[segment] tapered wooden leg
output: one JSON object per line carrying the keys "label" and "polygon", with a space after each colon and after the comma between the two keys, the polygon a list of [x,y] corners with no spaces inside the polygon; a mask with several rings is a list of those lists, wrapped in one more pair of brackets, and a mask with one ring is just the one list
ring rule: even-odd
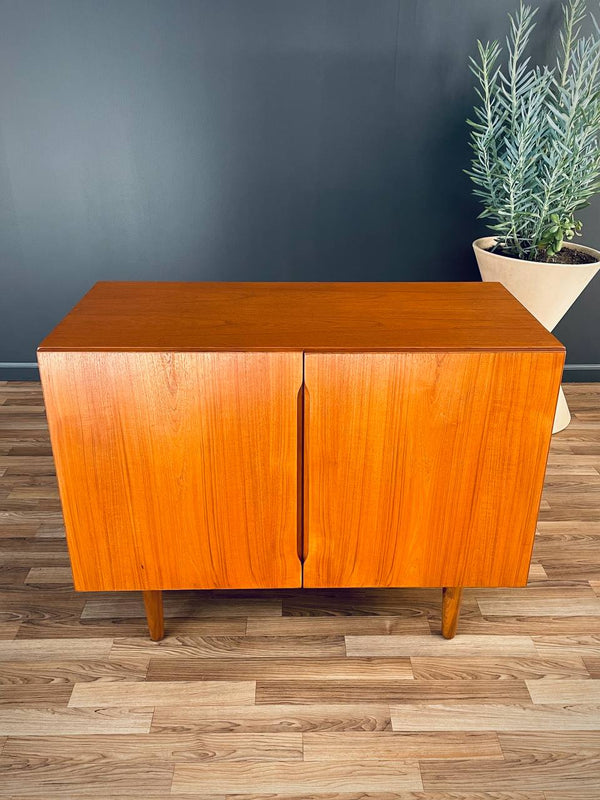
{"label": "tapered wooden leg", "polygon": [[444,638],[449,639],[454,638],[456,631],[459,617],[462,592],[462,587],[443,587],[442,614],[442,634]]}
{"label": "tapered wooden leg", "polygon": [[162,590],[150,590],[142,592],[144,601],[147,620],[150,636],[153,641],[158,641],[162,639],[164,635],[164,624]]}

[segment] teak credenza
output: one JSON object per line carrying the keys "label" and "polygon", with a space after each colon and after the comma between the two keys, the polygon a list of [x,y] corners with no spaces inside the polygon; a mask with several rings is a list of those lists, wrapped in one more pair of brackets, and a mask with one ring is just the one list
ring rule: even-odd
{"label": "teak credenza", "polygon": [[96,284],[39,346],[38,356],[75,586],[79,591],[142,590],[152,639],[163,637],[162,590],[315,587],[443,587],[442,632],[448,639],[455,634],[462,587],[522,586],[526,583],[565,348],[498,283],[217,283],[103,282]]}

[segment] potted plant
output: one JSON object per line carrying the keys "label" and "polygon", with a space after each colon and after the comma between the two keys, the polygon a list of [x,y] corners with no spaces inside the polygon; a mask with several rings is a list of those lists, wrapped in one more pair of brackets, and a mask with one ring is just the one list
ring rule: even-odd
{"label": "potted plant", "polygon": [[[575,215],[600,189],[600,28],[592,16],[595,32],[582,37],[581,24],[586,15],[585,0],[570,0],[564,8],[564,20],[556,66],[533,66],[526,54],[537,10],[522,4],[514,16],[510,15],[506,65],[499,66],[501,48],[498,42],[478,43],[478,59],[471,59],[470,67],[476,78],[479,101],[470,124],[473,159],[468,173],[475,185],[474,193],[484,205],[480,217],[490,220],[488,226],[493,235],[475,240],[473,246],[483,281],[500,281],[548,330],[552,330],[600,268],[600,251],[571,242],[582,228]],[[570,414],[561,388],[553,431],[562,430],[570,422]]]}

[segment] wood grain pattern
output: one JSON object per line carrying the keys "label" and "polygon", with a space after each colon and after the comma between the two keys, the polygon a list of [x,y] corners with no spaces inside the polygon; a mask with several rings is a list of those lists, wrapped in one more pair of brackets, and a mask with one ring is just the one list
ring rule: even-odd
{"label": "wood grain pattern", "polygon": [[142,638],[133,638],[115,639],[110,655],[115,658],[133,658],[139,656],[145,658],[150,655],[156,659],[188,658],[192,657],[245,659],[250,658],[281,658],[293,655],[297,658],[306,657],[328,657],[345,655],[344,638],[340,636],[317,636],[280,637],[226,636],[195,636],[167,637],[157,645]]}
{"label": "wood grain pattern", "polygon": [[298,353],[80,353],[41,352],[39,358],[76,589],[81,590],[145,590],[197,588],[257,588],[301,586],[301,566],[297,556],[297,455],[297,394],[302,383],[302,355]]}
{"label": "wood grain pattern", "polygon": [[[256,617],[282,615],[282,602],[280,597],[274,597],[258,591],[244,597],[216,592],[204,591],[173,591],[163,593],[164,613],[165,618],[207,619],[215,620],[221,618],[230,620],[237,617],[245,619]],[[81,620],[105,620],[117,617],[121,619],[134,618],[143,618],[145,612],[142,599],[138,593],[110,593],[89,595],[81,615]]]}
{"label": "wood grain pattern", "polygon": [[[573,452],[582,442],[569,428],[552,439],[551,493],[538,528],[537,563],[553,575],[521,589],[464,589],[459,635],[448,643],[440,638],[440,589],[273,590],[268,592],[167,592],[164,601],[170,636],[157,646],[146,638],[141,596],[137,593],[79,595],[71,589],[68,572],[53,572],[67,552],[59,511],[47,508],[56,482],[48,452],[48,435],[21,439],[22,406],[41,407],[40,384],[0,384],[0,408],[15,410],[0,415],[0,461],[0,613],[17,637],[0,643],[0,686],[9,705],[0,705],[0,770],[10,781],[0,781],[0,796],[9,800],[168,800],[467,800],[598,800],[600,705],[585,685],[600,678],[600,631],[594,603],[600,584],[593,544],[600,534],[598,498],[581,499],[587,480],[592,490],[600,479],[600,456]],[[146,683],[156,687],[163,683],[190,684],[256,682],[289,693],[290,702],[279,704],[223,704],[66,707],[66,692],[84,684],[100,700],[100,684]],[[565,385],[575,425],[587,424],[600,414],[600,388]],[[409,760],[426,782],[426,789],[379,789],[370,774],[388,780],[388,765]],[[330,703],[306,694],[319,684],[322,696],[373,684],[378,699]],[[267,763],[277,778],[296,765],[284,792],[264,792]],[[170,781],[175,768],[199,765],[204,771],[189,774],[173,794]],[[525,682],[532,698],[509,701],[511,691]],[[389,703],[403,687],[414,686],[412,700]],[[56,690],[61,703],[43,703],[41,692]],[[589,428],[591,447],[600,443],[600,429]],[[356,783],[344,765],[361,764]],[[225,794],[223,776],[230,776],[237,789]],[[30,411],[39,417],[39,431],[44,427],[43,411]],[[395,695],[380,694],[389,682]],[[308,773],[310,786],[297,782]],[[545,600],[553,615],[543,615]]]}
{"label": "wood grain pattern", "polygon": [[[280,733],[234,733],[189,734],[174,733],[132,734],[127,736],[106,734],[102,735],[78,735],[76,741],[77,755],[101,762],[106,759],[106,752],[114,753],[113,758],[123,761],[147,761],[154,759],[183,763],[203,761],[231,761],[251,759],[258,761],[300,761],[303,756],[303,741],[301,733]],[[59,759],[75,742],[72,737],[57,736],[11,737],[3,753],[4,756],[38,759]],[[476,749],[490,757],[496,754],[490,735],[486,738],[469,740]],[[436,748],[431,744],[432,752],[440,752],[442,748]],[[460,748],[459,736],[455,748]],[[500,749],[495,737],[496,748]]]}
{"label": "wood grain pattern", "polygon": [[[285,800],[551,800],[588,800],[598,800],[595,796],[585,792],[576,796],[570,793],[557,797],[554,792],[544,793],[536,791],[516,792],[511,791],[470,793],[454,792],[431,793],[408,791],[390,793],[386,792],[365,792],[323,793],[317,790],[305,792],[281,795],[269,793],[265,795],[263,792],[217,794],[213,793],[200,795],[187,793],[177,793],[177,800],[270,800],[274,797],[285,797]],[[44,800],[65,800],[65,795],[44,795]],[[111,800],[132,800],[132,795],[111,796]],[[174,795],[153,795],[153,800],[164,800]],[[22,796],[18,800],[31,800],[31,796]],[[135,795],[133,800],[144,800],[143,796]],[[68,800],[81,800],[71,796],[67,795]]]}
{"label": "wood grain pattern", "polygon": [[32,567],[28,573],[24,583],[37,584],[63,584],[72,586],[72,572],[70,567]]}
{"label": "wood grain pattern", "polygon": [[555,657],[559,652],[570,655],[585,655],[597,657],[600,656],[600,635],[575,632],[567,635],[557,635],[549,632],[547,635],[537,635],[532,637],[536,651],[542,657]]}
{"label": "wood grain pattern", "polygon": [[[124,620],[116,618],[90,623],[80,620],[73,622],[46,618],[42,619],[27,620],[21,623],[16,640],[33,639],[48,639],[63,635],[68,638],[91,638],[102,637],[106,638],[139,637],[148,635],[146,619]],[[216,634],[226,636],[244,635],[245,618],[219,619],[178,619],[176,625],[177,632],[183,636],[211,636]]]}
{"label": "wood grain pattern", "polygon": [[550,597],[512,598],[508,596],[492,597],[478,600],[482,614],[490,616],[581,616],[593,617],[600,615],[600,598],[594,597],[576,598],[562,597],[554,598]]}
{"label": "wood grain pattern", "polygon": [[521,754],[535,749],[537,753],[546,752],[551,756],[552,754],[573,752],[581,754],[600,754],[600,732],[584,731],[539,731],[534,737],[528,732],[500,732],[498,736],[503,752],[507,760],[517,760]]}
{"label": "wood grain pattern", "polygon": [[17,736],[43,736],[89,734],[127,734],[148,733],[152,720],[152,710],[129,708],[108,709],[70,708],[61,706],[42,709],[18,708],[0,708],[0,735]]}
{"label": "wood grain pattern", "polygon": [[561,344],[547,331],[498,283],[300,283],[251,283],[101,282],[96,284],[40,345],[40,350],[151,351],[174,351],[347,350],[530,349],[564,350]]}
{"label": "wood grain pattern", "polygon": [[480,733],[448,732],[441,738],[438,733],[396,733],[386,731],[365,733],[359,732],[315,732],[303,734],[304,758],[308,761],[338,761],[344,759],[368,760],[416,759],[420,761],[434,759],[453,759],[504,758],[497,734],[488,732]]}
{"label": "wood grain pattern", "polygon": [[19,630],[19,622],[2,622],[0,625],[0,640],[11,640],[15,638]]}
{"label": "wood grain pattern", "polygon": [[518,773],[524,765],[528,764],[533,769],[540,772],[540,785],[553,788],[546,792],[546,798],[555,798],[555,800],[575,800],[575,797],[592,800],[597,797],[600,774],[600,732],[580,731],[548,731],[539,733],[533,737],[527,733],[500,733],[499,737],[505,761],[516,766]]}
{"label": "wood grain pattern", "polygon": [[173,767],[169,762],[161,763],[156,760],[132,763],[118,760],[108,761],[101,770],[96,763],[87,763],[84,756],[79,758],[75,752],[56,760],[14,758],[2,764],[2,785],[4,794],[14,798],[35,797],[39,800],[46,800],[48,787],[67,800],[72,800],[83,784],[85,788],[85,796],[94,795],[102,797],[107,791],[129,795],[139,791],[140,785],[144,785],[145,796],[151,797],[168,792],[171,786]]}
{"label": "wood grain pattern", "polygon": [[589,673],[592,678],[596,679],[600,679],[600,656],[592,656],[588,658],[583,658],[583,662],[586,669]]}
{"label": "wood grain pattern", "polygon": [[450,701],[472,701],[527,702],[530,698],[525,685],[522,681],[426,681],[363,681],[359,682],[346,680],[324,681],[287,681],[270,680],[256,682],[256,704],[274,704],[297,703],[305,704],[322,703],[330,704],[343,703],[377,703],[388,702],[392,704],[406,703],[410,704],[419,701],[441,702]]}
{"label": "wood grain pattern", "polygon": [[294,731],[298,732],[339,731],[374,731],[391,730],[389,704],[360,704],[276,705],[188,707],[156,707],[152,723],[152,732],[208,732],[263,733]]}
{"label": "wood grain pattern", "polygon": [[56,684],[38,685],[15,685],[8,687],[0,685],[0,707],[43,707],[53,706],[58,707],[67,705],[71,693],[72,687]]}
{"label": "wood grain pattern", "polygon": [[[467,616],[463,615],[460,632],[466,634],[486,635],[490,634],[515,635],[529,634],[533,637],[542,637],[548,634],[554,636],[569,633],[585,624],[588,630],[595,635],[600,633],[600,618],[592,616],[568,616],[562,617],[558,614],[551,616],[542,615],[529,617],[525,616],[511,617],[488,615],[484,617],[474,614]],[[431,626],[432,632],[437,632],[432,619]]]}
{"label": "wood grain pattern", "polygon": [[[365,614],[358,616],[320,616],[316,613],[310,616],[292,616],[248,618],[247,635],[303,635],[317,634],[342,636],[349,635],[399,634],[406,635],[428,635],[430,631],[427,614],[412,611],[414,616],[377,616]],[[327,613],[325,603],[323,613]],[[300,598],[297,603],[302,604]]]}
{"label": "wood grain pattern", "polygon": [[305,380],[308,399],[305,421],[305,544],[304,585],[308,587],[371,586],[477,586],[522,585],[526,583],[562,362],[561,353],[470,353],[306,354]]}
{"label": "wood grain pattern", "polygon": [[527,686],[533,702],[537,704],[557,704],[562,705],[585,704],[597,704],[600,708],[600,680],[591,679],[587,681],[573,680],[556,681],[549,679],[543,681],[527,680]]}
{"label": "wood grain pattern", "polygon": [[[342,592],[337,589],[308,590],[303,592],[290,592],[284,595],[282,610],[283,616],[324,618],[331,617],[346,617],[353,618],[369,616],[393,617],[396,623],[405,620],[414,620],[424,615],[425,611],[428,617],[434,614],[438,616],[441,608],[439,588],[363,588],[351,587],[347,590]],[[470,609],[478,610],[475,597],[466,592],[462,605],[463,611]]]}
{"label": "wood grain pattern", "polygon": [[4,641],[0,642],[0,661],[17,661],[46,660],[55,661],[68,652],[70,657],[75,659],[84,658],[99,658],[108,656],[112,647],[112,640],[104,638],[78,639],[65,639],[47,639],[40,641],[34,640]]}
{"label": "wood grain pattern", "polygon": [[396,731],[415,730],[423,731],[444,730],[482,731],[490,730],[505,731],[537,731],[546,729],[563,730],[600,730],[600,716],[598,706],[593,704],[577,704],[564,708],[560,706],[521,704],[477,704],[445,703],[431,704],[422,703],[413,705],[391,706],[392,729]]}
{"label": "wood grain pattern", "polygon": [[[384,679],[397,681],[414,679],[409,658],[355,659],[347,657],[327,658],[272,658],[267,659],[256,658],[238,659],[212,659],[192,658],[178,659],[175,663],[169,659],[150,659],[147,676],[147,681],[162,680],[290,680],[296,681],[315,680],[377,681]],[[0,684],[2,679],[2,667],[0,663]]]}
{"label": "wood grain pattern", "polygon": [[156,682],[151,683],[122,681],[122,682],[83,683],[74,685],[68,707],[110,707],[153,706],[166,705],[173,706],[182,705],[186,706],[197,705],[236,705],[253,704],[255,697],[255,682],[251,681],[228,682],[224,681],[206,681]]}
{"label": "wood grain pattern", "polygon": [[0,686],[32,685],[41,684],[71,684],[89,682],[146,680],[148,664],[137,660],[132,662],[111,660],[82,660],[72,659],[69,652],[69,659],[55,662],[38,660],[9,662],[0,662]]}
{"label": "wood grain pattern", "polygon": [[542,659],[538,657],[508,657],[504,655],[496,656],[464,656],[412,657],[410,661],[415,679],[424,681],[437,680],[443,681],[448,680],[534,680],[542,678],[556,680],[577,678],[586,679],[590,677],[589,665],[579,657],[569,657]]}
{"label": "wood grain pattern", "polygon": [[466,634],[449,641],[429,636],[346,636],[346,651],[349,656],[365,657],[410,656],[478,656],[491,651],[502,655],[519,656],[537,655],[532,638],[527,636],[473,635]]}
{"label": "wood grain pattern", "polygon": [[250,785],[255,792],[287,794],[312,791],[331,792],[384,791],[389,792],[423,790],[417,761],[380,760],[376,762],[349,761],[345,762],[275,762],[256,764],[250,761],[229,763],[225,765],[179,764],[175,766],[172,788],[173,795],[195,791],[199,785],[206,791],[218,791],[227,793],[242,792]]}
{"label": "wood grain pattern", "polygon": [[537,755],[534,746],[521,760],[501,761],[479,761],[477,775],[468,761],[423,762],[420,767],[425,791],[467,791],[476,787],[492,791],[499,790],[548,789],[559,790],[563,788],[572,790],[579,788],[597,791],[600,784],[600,774],[597,757],[589,758],[584,755],[570,754],[563,756],[553,754],[549,757],[544,753]]}

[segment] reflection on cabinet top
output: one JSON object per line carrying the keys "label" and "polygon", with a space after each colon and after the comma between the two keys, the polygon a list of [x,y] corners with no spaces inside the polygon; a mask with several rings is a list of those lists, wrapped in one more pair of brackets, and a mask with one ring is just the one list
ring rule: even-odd
{"label": "reflection on cabinet top", "polygon": [[118,351],[384,351],[564,350],[563,346],[499,283],[378,283],[122,282],[98,282],[41,343],[39,350]]}

